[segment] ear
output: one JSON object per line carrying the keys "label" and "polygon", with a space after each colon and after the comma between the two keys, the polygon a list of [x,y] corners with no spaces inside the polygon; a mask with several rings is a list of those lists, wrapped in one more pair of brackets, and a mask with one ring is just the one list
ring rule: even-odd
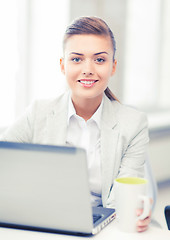
{"label": "ear", "polygon": [[117,64],[117,60],[114,60],[113,66],[112,69],[111,75],[112,77],[115,73]]}
{"label": "ear", "polygon": [[65,74],[65,70],[64,59],[62,58],[60,58],[60,68],[62,73]]}

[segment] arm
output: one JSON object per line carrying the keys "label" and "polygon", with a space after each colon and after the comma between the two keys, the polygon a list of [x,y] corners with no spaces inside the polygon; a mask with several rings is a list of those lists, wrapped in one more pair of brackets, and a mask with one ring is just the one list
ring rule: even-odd
{"label": "arm", "polygon": [[[128,111],[123,111],[124,114],[119,114],[120,116],[118,120],[118,123],[114,131],[119,132],[117,133],[118,139],[114,141],[117,142],[116,147],[115,153],[112,158],[114,166],[111,172],[112,180],[110,187],[109,185],[110,191],[106,202],[106,206],[114,209],[115,205],[114,179],[120,177],[144,177],[144,167],[149,140],[148,133],[147,120],[145,114],[136,113],[132,111],[132,113]],[[106,178],[107,180],[107,175]]]}
{"label": "arm", "polygon": [[[147,121],[146,119],[142,121],[143,125],[143,127],[138,133],[132,140],[128,146],[122,159],[122,163],[120,167],[120,171],[118,177],[128,176],[127,175],[127,171],[129,176],[130,171],[133,175],[135,169],[140,172],[137,175],[141,177],[145,177],[144,170],[144,165],[146,160],[147,152],[148,140],[149,142],[148,133]],[[151,220],[151,210],[150,213],[148,217],[143,220],[139,220],[137,223],[137,231],[140,232],[146,231]],[[141,215],[143,211],[142,209],[137,209],[137,216]],[[151,205],[153,200],[151,198]],[[130,169],[133,168],[133,170]]]}
{"label": "arm", "polygon": [[[144,166],[147,154],[149,138],[148,135],[148,126],[146,116],[142,114],[142,116],[138,120],[135,119],[133,124],[133,120],[129,127],[128,132],[132,131],[131,132],[131,136],[126,141],[126,146],[124,150],[122,155],[121,162],[118,175],[117,177],[124,177],[129,176],[140,177],[144,177]],[[137,124],[136,123],[137,120]]]}
{"label": "arm", "polygon": [[32,107],[29,107],[23,115],[17,120],[0,136],[0,140],[3,141],[21,142],[31,142],[32,138],[32,123],[33,121],[31,111],[32,113]]}
{"label": "arm", "polygon": [[[137,177],[144,177],[144,168],[146,157],[148,144],[149,140],[148,133],[148,129],[146,115],[142,114],[137,118],[139,119],[133,118],[131,118],[131,122],[128,118],[127,120],[127,124],[122,125],[123,127],[120,126],[120,137],[119,139],[120,143],[119,143],[122,147],[122,151],[120,163],[117,176],[115,177],[126,177],[130,176]],[[142,231],[146,230],[150,221],[151,213],[146,219],[141,221],[141,219],[137,224],[137,229],[138,231]],[[113,186],[108,199],[107,204],[108,207],[114,207],[114,198],[115,200],[114,186]],[[137,211],[138,216],[139,215],[140,215],[142,211],[141,209]]]}

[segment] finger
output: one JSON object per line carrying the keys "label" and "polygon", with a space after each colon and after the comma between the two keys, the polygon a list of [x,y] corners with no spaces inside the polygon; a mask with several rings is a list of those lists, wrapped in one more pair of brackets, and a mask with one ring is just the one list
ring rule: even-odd
{"label": "finger", "polygon": [[151,197],[150,200],[151,206],[153,203],[153,199]]}
{"label": "finger", "polygon": [[143,232],[147,230],[148,228],[148,226],[141,226],[143,227],[139,226],[141,227],[137,227],[137,231],[139,232]]}
{"label": "finger", "polygon": [[[142,209],[137,209],[136,212],[137,216],[139,216],[143,213],[143,209],[141,208]],[[153,202],[153,199],[151,197],[150,199],[150,203],[152,206]],[[149,215],[150,217],[151,215],[151,210]]]}
{"label": "finger", "polygon": [[[143,209],[137,209],[136,212],[137,216],[139,216],[143,213]],[[149,213],[149,215],[145,218],[150,217],[151,217],[151,209]]]}
{"label": "finger", "polygon": [[137,209],[136,212],[137,216],[140,216],[142,214],[143,210],[144,209]]}
{"label": "finger", "polygon": [[137,222],[137,226],[140,227],[148,226],[151,220],[151,218],[149,217],[145,218],[144,220],[140,220]]}

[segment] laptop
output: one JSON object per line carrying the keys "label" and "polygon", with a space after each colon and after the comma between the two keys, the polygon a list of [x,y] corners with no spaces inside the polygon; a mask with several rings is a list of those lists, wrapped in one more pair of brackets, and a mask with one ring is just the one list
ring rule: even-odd
{"label": "laptop", "polygon": [[65,233],[83,235],[92,235],[97,233],[111,221],[115,218],[115,210],[101,207],[91,207],[91,201],[88,180],[88,173],[86,157],[86,153],[84,149],[65,146],[44,145],[23,143],[5,142],[0,141],[0,226],[5,227],[10,227],[31,230]]}

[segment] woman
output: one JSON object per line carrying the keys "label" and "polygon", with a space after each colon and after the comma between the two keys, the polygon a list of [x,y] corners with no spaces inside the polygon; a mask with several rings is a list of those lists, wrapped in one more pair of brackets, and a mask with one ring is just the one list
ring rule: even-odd
{"label": "woman", "polygon": [[[144,114],[135,110],[122,105],[107,87],[110,77],[114,75],[116,68],[115,52],[116,48],[113,34],[105,22],[99,18],[91,17],[83,17],[74,21],[67,29],[65,33],[63,45],[64,54],[62,59],[60,59],[61,70],[65,76],[70,88],[70,91],[53,100],[36,101],[19,120],[11,127],[6,131],[2,137],[3,140],[47,144],[54,144],[59,145],[68,144],[85,148],[87,152],[90,188],[91,188],[92,204],[96,206],[114,207],[114,191],[113,182],[116,177],[127,176],[144,177],[144,168],[145,154],[148,142],[148,131],[146,118]],[[146,230],[150,220],[150,215],[147,219],[137,222],[137,230],[142,231]]]}

